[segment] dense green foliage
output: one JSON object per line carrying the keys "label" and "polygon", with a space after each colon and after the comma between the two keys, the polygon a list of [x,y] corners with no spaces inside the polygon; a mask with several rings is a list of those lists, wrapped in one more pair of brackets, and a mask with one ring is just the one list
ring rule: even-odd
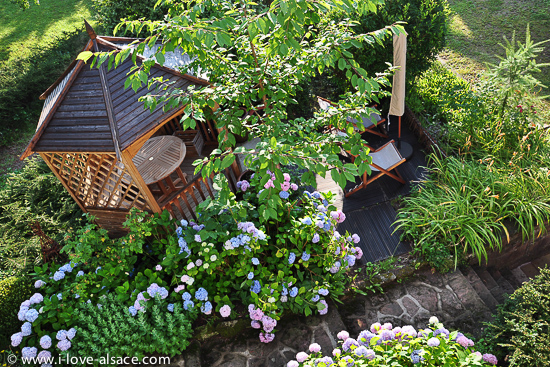
{"label": "dense green foliage", "polygon": [[[550,179],[548,173],[550,162],[550,136],[534,106],[522,104],[534,100],[533,89],[538,84],[534,57],[542,50],[528,40],[525,45],[508,43],[506,59],[488,73],[483,83],[472,86],[440,65],[436,65],[420,77],[408,98],[427,127],[450,158],[434,157],[430,178],[409,197],[404,200],[405,206],[400,209],[398,223],[406,238],[414,240],[418,250],[430,264],[442,271],[450,270],[449,255],[454,254],[455,260],[472,251],[481,262],[488,248],[499,249],[503,238],[505,242],[509,236],[507,225],[511,224],[524,238],[540,236],[545,223],[550,220]],[[514,59],[525,68],[511,68]],[[503,81],[503,74],[508,75],[510,83]]]}
{"label": "dense green foliage", "polygon": [[23,133],[32,131],[38,120],[43,103],[38,97],[59,77],[74,58],[76,54],[82,47],[85,41],[82,31],[77,30],[57,35],[49,44],[33,46],[31,55],[18,58],[13,58],[6,61],[0,61],[0,146],[7,145],[21,138]]}
{"label": "dense green foliage", "polygon": [[399,211],[397,223],[404,231],[404,236],[415,240],[416,248],[431,265],[442,271],[450,270],[450,265],[446,259],[450,253],[460,258],[465,253],[474,253],[479,260],[484,259],[488,248],[498,250],[510,235],[507,228],[510,224],[519,229],[524,238],[541,235],[535,231],[537,226],[541,228],[550,220],[550,181],[544,172],[534,171],[527,173],[519,171],[512,175],[507,167],[470,160],[464,160],[454,157],[444,159],[432,157],[429,178],[408,197],[404,198],[404,207]]}
{"label": "dense green foliage", "polygon": [[484,335],[488,348],[494,352],[500,360],[506,360],[511,367],[542,367],[550,365],[550,269],[541,269],[541,274],[535,277],[529,282],[524,283],[521,288],[517,289],[504,304],[500,306],[494,320],[487,325]]}
{"label": "dense green foliage", "polygon": [[116,298],[115,294],[109,294],[100,300],[100,306],[90,303],[83,303],[75,311],[74,316],[78,325],[78,335],[74,348],[78,350],[81,355],[90,356],[98,360],[107,355],[119,357],[126,356],[136,357],[141,360],[145,354],[159,354],[173,356],[182,352],[188,345],[192,332],[191,325],[196,317],[196,313],[185,311],[180,303],[174,305],[173,312],[167,310],[168,302],[158,297],[147,306],[147,312],[140,312],[134,317],[130,315],[127,305]]}
{"label": "dense green foliage", "polygon": [[[106,34],[111,34],[116,26],[122,19],[131,20],[135,20],[143,18],[153,20],[161,20],[167,12],[167,6],[161,3],[158,7],[154,7],[158,0],[147,0],[143,1],[135,0],[92,0],[92,7],[96,12],[96,18],[102,26]],[[126,36],[133,36],[130,34],[126,34]]]}
{"label": "dense green foliage", "polygon": [[[447,29],[448,6],[445,0],[393,0],[381,2],[377,6],[377,12],[360,15],[352,14],[351,18],[357,21],[358,25],[354,27],[355,32],[363,33],[400,21],[406,22],[404,28],[408,34],[407,46],[406,80],[410,87],[418,76],[429,68],[435,60],[437,55],[444,48]],[[387,69],[387,63],[393,63],[393,44],[391,38],[373,47],[361,48],[353,51],[359,64],[372,74],[383,72]],[[350,17],[350,14],[342,14],[341,18]]]}
{"label": "dense green foliage", "polygon": [[20,323],[17,317],[17,310],[20,304],[31,295],[32,287],[29,280],[25,278],[15,277],[11,277],[0,281],[0,349],[3,349],[7,347],[9,343],[9,336],[20,329]]}
{"label": "dense green foliage", "polygon": [[41,262],[40,242],[38,238],[32,236],[31,227],[35,222],[39,222],[44,233],[62,244],[66,232],[71,228],[75,229],[81,226],[82,212],[69,194],[40,157],[30,159],[21,171],[10,174],[0,189],[0,236],[2,240],[0,244],[0,279],[11,274],[25,273],[36,264]]}

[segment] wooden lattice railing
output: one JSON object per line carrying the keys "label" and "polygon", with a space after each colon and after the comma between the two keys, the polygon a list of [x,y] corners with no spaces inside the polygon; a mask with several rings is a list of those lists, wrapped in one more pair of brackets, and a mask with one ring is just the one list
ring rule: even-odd
{"label": "wooden lattice railing", "polygon": [[174,219],[197,220],[196,213],[196,207],[208,197],[214,197],[214,192],[211,186],[210,179],[203,179],[202,176],[197,176],[184,187],[171,195],[165,200],[159,204],[162,210],[168,210]]}
{"label": "wooden lattice railing", "polygon": [[150,209],[143,195],[135,184],[130,174],[124,166],[117,158],[115,154],[71,153],[40,153],[43,158],[62,182],[65,187],[84,209],[128,209],[135,207],[144,210]]}

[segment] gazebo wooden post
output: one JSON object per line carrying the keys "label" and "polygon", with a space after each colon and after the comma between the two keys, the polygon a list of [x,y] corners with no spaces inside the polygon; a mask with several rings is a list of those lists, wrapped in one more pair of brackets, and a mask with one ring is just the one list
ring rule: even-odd
{"label": "gazebo wooden post", "polygon": [[79,206],[84,213],[88,213],[86,209],[81,202],[77,197],[73,191],[65,182],[60,175],[57,170],[52,164],[49,160],[47,154],[45,153],[38,153],[51,170],[59,181],[61,182],[64,187]]}
{"label": "gazebo wooden post", "polygon": [[128,149],[121,152],[121,160],[127,170],[130,174],[135,184],[138,188],[145,198],[149,206],[153,212],[157,213],[161,213],[161,209],[150,190],[141,176],[139,172],[132,161],[132,157]]}

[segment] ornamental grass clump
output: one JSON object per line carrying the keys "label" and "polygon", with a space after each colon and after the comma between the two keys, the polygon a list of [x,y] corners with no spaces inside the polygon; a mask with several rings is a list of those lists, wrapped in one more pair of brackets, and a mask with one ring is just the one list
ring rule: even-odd
{"label": "ornamental grass clump", "polygon": [[361,331],[356,339],[350,337],[349,332],[341,331],[337,336],[341,345],[329,354],[324,356],[319,344],[314,343],[309,346],[309,352],[300,352],[296,354],[296,359],[288,362],[286,367],[341,367],[364,366],[449,366],[489,366],[498,364],[495,356],[474,351],[474,342],[458,331],[448,332],[436,317],[431,317],[429,328],[417,330],[412,326],[395,327],[390,323],[375,323],[371,325],[370,329]]}

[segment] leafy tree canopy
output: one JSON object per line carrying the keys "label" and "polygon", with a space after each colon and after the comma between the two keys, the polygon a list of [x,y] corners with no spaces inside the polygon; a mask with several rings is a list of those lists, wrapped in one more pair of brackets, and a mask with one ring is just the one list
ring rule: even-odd
{"label": "leafy tree canopy", "polygon": [[[156,5],[169,4],[169,12],[162,21],[144,20],[123,21],[114,31],[146,32],[150,35],[143,41],[136,41],[136,47],[108,53],[82,53],[79,57],[86,60],[93,56],[92,68],[108,61],[109,67],[116,66],[131,56],[135,64],[125,84],[136,90],[146,83],[152,91],[141,100],[152,110],[161,102],[166,101],[166,109],[178,106],[186,106],[182,122],[184,128],[195,127],[197,121],[213,118],[222,130],[219,137],[219,149],[214,150],[211,156],[195,163],[205,177],[228,167],[235,159],[235,154],[246,154],[246,162],[258,171],[275,170],[277,165],[295,164],[308,169],[301,179],[307,183],[314,183],[316,172],[324,177],[329,169],[333,179],[343,187],[348,181],[369,170],[368,149],[361,147],[360,136],[346,117],[368,116],[375,111],[367,106],[384,94],[380,87],[389,84],[387,73],[371,75],[354,59],[352,50],[383,42],[386,37],[404,32],[402,25],[397,23],[366,33],[355,33],[354,28],[358,23],[350,19],[334,22],[329,15],[334,11],[363,14],[375,11],[381,0],[275,0],[269,6],[252,2],[221,0],[189,1],[160,0]],[[288,119],[285,106],[295,102],[298,84],[307,78],[333,68],[343,70],[354,89],[343,96],[337,107],[307,120],[303,118]],[[178,46],[194,59],[182,72],[199,70],[207,76],[211,86],[183,91],[173,88],[167,80],[147,77],[155,61],[163,66],[166,52],[173,51]],[[234,148],[236,144],[235,136],[248,134],[262,139],[253,150]],[[263,194],[266,201],[266,219],[270,217],[280,198],[266,189]],[[337,157],[341,147],[359,156],[354,163],[343,164]],[[157,43],[161,44],[153,58],[141,62],[137,55]],[[347,137],[338,137],[325,132],[330,125],[349,132]],[[262,175],[267,180],[269,175]]]}

